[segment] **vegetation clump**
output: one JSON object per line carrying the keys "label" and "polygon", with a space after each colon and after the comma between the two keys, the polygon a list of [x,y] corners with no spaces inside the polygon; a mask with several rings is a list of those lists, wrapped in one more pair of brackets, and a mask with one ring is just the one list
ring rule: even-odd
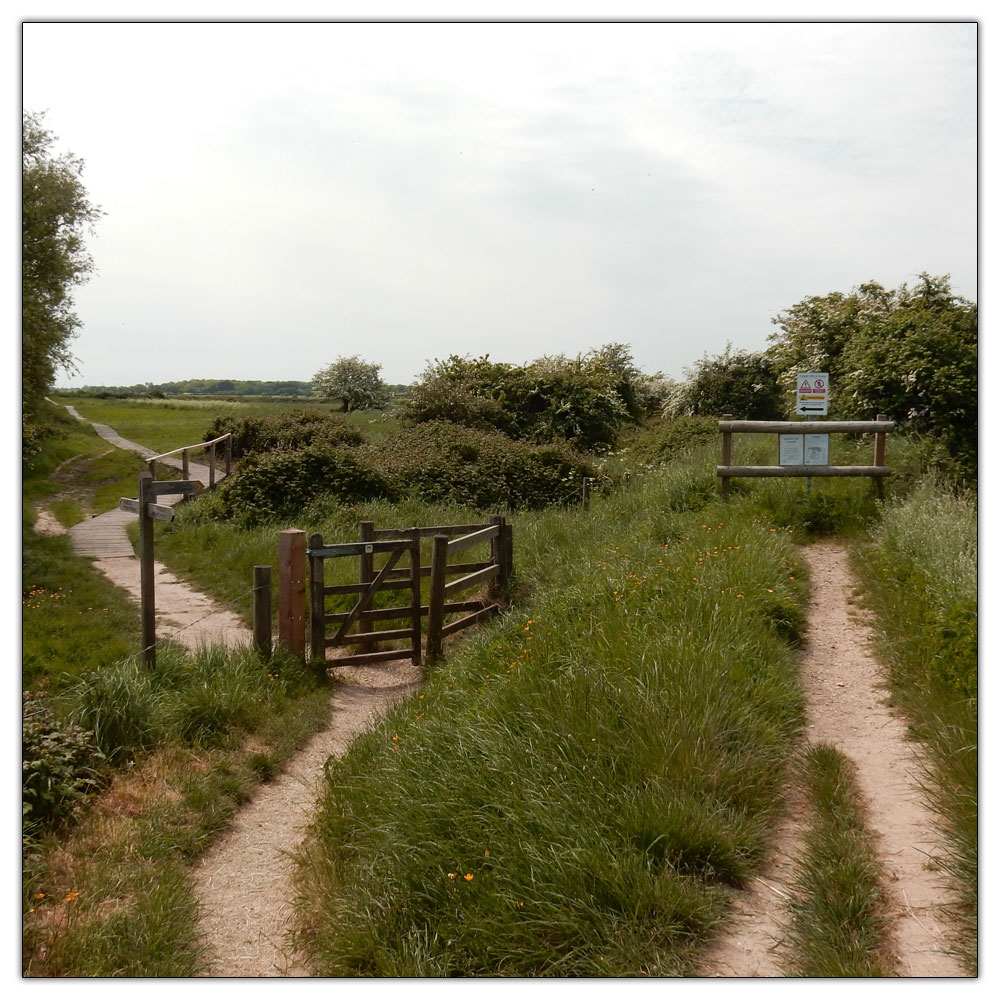
{"label": "vegetation clump", "polygon": [[72,722],[58,719],[50,707],[41,690],[25,691],[22,698],[22,823],[26,836],[45,828],[51,828],[71,817],[85,799],[103,786],[106,780],[105,759],[92,732]]}
{"label": "vegetation clump", "polygon": [[445,421],[484,430],[498,430],[516,439],[538,442],[565,442],[580,450],[593,451],[607,450],[615,444],[619,429],[628,422],[640,422],[649,412],[656,398],[658,378],[645,376],[634,366],[629,349],[625,345],[611,344],[573,359],[564,356],[544,357],[524,366],[490,361],[487,355],[476,359],[453,356],[430,365],[419,382],[410,387],[400,407],[401,420],[412,425]]}
{"label": "vegetation clump", "polygon": [[358,445],[364,442],[364,436],[358,427],[339,415],[325,411],[297,408],[288,412],[266,415],[247,415],[225,414],[216,418],[205,431],[203,440],[209,441],[228,433],[232,434],[232,456],[234,460],[268,451],[297,449],[316,444],[323,444],[337,447]]}

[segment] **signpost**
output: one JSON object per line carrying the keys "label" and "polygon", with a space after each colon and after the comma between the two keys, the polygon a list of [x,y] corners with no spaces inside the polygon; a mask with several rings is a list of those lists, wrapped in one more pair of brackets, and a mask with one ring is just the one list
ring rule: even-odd
{"label": "signpost", "polygon": [[168,522],[174,519],[174,511],[171,506],[152,502],[155,497],[174,495],[193,496],[203,490],[203,484],[196,481],[153,481],[150,471],[144,471],[139,478],[139,498],[120,498],[118,508],[139,515],[141,620],[142,626],[142,652],[144,665],[150,668],[155,667],[155,595],[154,582],[153,521],[158,520]]}
{"label": "signpost", "polygon": [[826,416],[828,412],[829,380],[829,373],[817,372],[799,373],[797,377],[797,389],[796,414],[810,416]]}

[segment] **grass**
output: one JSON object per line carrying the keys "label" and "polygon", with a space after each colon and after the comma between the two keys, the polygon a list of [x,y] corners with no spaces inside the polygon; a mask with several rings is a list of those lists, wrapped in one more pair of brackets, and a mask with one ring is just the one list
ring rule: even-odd
{"label": "grass", "polygon": [[302,903],[310,931],[303,934],[321,975],[428,976],[453,975],[679,975],[689,971],[696,946],[723,918],[730,888],[746,880],[760,854],[779,794],[782,762],[801,720],[794,662],[784,636],[797,630],[806,587],[787,536],[745,504],[710,503],[697,512],[677,514],[660,503],[667,482],[652,477],[640,491],[595,500],[588,514],[555,510],[517,518],[514,531],[521,599],[516,610],[473,635],[429,677],[427,688],[330,768],[313,850],[303,858]]}
{"label": "grass", "polygon": [[44,681],[50,690],[59,690],[73,683],[85,672],[128,656],[138,649],[140,634],[139,614],[125,594],[94,569],[90,561],[74,555],[67,536],[41,537],[26,529],[22,534],[22,676],[25,687]]}
{"label": "grass", "polygon": [[197,939],[197,921],[186,868],[260,783],[277,773],[282,763],[325,721],[329,710],[329,690],[295,660],[279,657],[265,665],[250,651],[225,652],[216,648],[190,658],[176,651],[162,651],[154,674],[147,674],[130,659],[93,672],[54,699],[59,710],[94,730],[103,749],[119,765],[110,772],[110,788],[67,827],[29,836],[24,848],[24,971],[28,976],[147,977],[196,975],[204,962]]}
{"label": "grass", "polygon": [[[161,453],[204,440],[206,430],[216,417],[247,414],[266,415],[282,413],[292,409],[314,409],[326,412],[339,412],[338,404],[321,402],[258,400],[247,397],[238,401],[221,399],[162,400],[154,399],[110,400],[73,396],[59,400],[74,406],[85,419],[111,426],[124,438],[144,445]],[[394,417],[385,415],[380,411],[358,411],[346,416],[373,437],[387,436],[398,426]]]}
{"label": "grass", "polygon": [[[311,847],[301,856],[302,939],[320,974],[400,976],[479,975],[684,975],[692,972],[698,948],[724,921],[729,896],[754,870],[778,804],[785,761],[802,719],[792,648],[802,632],[807,586],[792,544],[829,531],[854,532],[889,650],[912,621],[931,646],[915,646],[893,669],[920,738],[941,741],[930,789],[967,844],[942,862],[967,878],[975,871],[975,701],[941,679],[969,681],[968,560],[921,537],[962,530],[963,553],[976,532],[940,499],[907,506],[922,446],[890,436],[890,462],[900,473],[883,508],[866,482],[837,480],[735,482],[731,502],[719,502],[715,445],[697,444],[698,427],[659,448],[670,461],[630,464],[628,455],[606,458],[608,469],[632,472],[628,488],[613,474],[585,512],[573,507],[514,515],[515,599],[510,612],[467,634],[429,675],[426,687],[328,767],[328,786]],[[30,975],[193,975],[200,962],[184,869],[246,798],[326,716],[326,693],[296,665],[269,667],[248,653],[191,658],[165,648],[150,675],[113,650],[113,636],[138,636],[137,620],[102,615],[108,593],[61,539],[38,539],[26,532],[26,668],[62,716],[87,724],[113,762],[110,789],[71,825],[28,843],[25,883],[25,963]],[[314,509],[313,523],[273,524],[250,532],[203,517],[196,499],[170,524],[157,526],[157,555],[182,576],[224,601],[249,589],[254,564],[275,564],[277,532],[286,526],[321,531],[326,541],[354,541],[361,518],[385,527],[481,520],[491,513],[412,501]],[[167,450],[199,438],[225,401],[73,401],[81,412],[152,448]],[[823,835],[831,871],[853,871],[862,834],[850,823],[848,780],[828,763],[817,801],[829,803]],[[880,929],[878,908],[854,907],[858,933],[835,947],[843,968],[861,968],[878,946],[846,947]],[[88,431],[69,446],[47,444],[25,496],[44,497],[44,471],[103,443]],[[743,438],[735,460],[772,463],[773,438]],[[866,463],[871,444],[835,437],[835,463]],[[830,880],[817,860],[808,902],[831,918],[838,910],[822,895]],[[391,434],[394,419],[354,414],[369,434]],[[933,685],[919,679],[919,659],[936,666]],[[356,568],[346,560],[330,572],[343,583]],[[95,463],[85,493],[95,497],[101,472]],[[975,941],[975,896],[963,912]],[[238,411],[289,405],[237,403]]]}
{"label": "grass", "polygon": [[800,781],[808,793],[812,815],[802,856],[798,859],[793,886],[787,947],[796,976],[815,978],[882,977],[893,974],[886,939],[886,901],[879,881],[882,875],[870,833],[866,828],[862,799],[856,785],[851,762],[832,746],[822,744],[809,747],[799,762]]}
{"label": "grass", "polygon": [[929,479],[909,497],[888,505],[870,543],[856,545],[855,558],[866,601],[874,612],[879,654],[889,669],[894,700],[905,712],[913,735],[927,748],[929,765],[923,781],[928,801],[938,814],[948,845],[936,862],[956,881],[962,902],[953,916],[960,930],[953,945],[965,968],[974,976],[978,961],[978,758],[977,509],[973,501],[951,494]]}

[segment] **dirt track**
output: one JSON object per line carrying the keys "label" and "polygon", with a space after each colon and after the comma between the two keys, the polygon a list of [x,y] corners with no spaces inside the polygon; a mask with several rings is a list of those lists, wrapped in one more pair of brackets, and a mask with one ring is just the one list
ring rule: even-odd
{"label": "dirt track", "polygon": [[[886,887],[892,906],[893,942],[899,977],[961,977],[965,975],[956,959],[946,952],[948,927],[941,906],[955,900],[941,873],[930,869],[927,862],[938,846],[933,817],[923,802],[919,786],[922,771],[916,745],[907,739],[905,725],[886,705],[879,666],[869,652],[871,635],[861,610],[852,602],[852,580],[844,549],[833,543],[818,543],[801,551],[813,581],[807,637],[800,655],[802,680],[807,702],[807,741],[833,745],[854,762],[887,882]],[[803,807],[792,792],[786,817],[776,832],[771,855],[751,889],[737,900],[733,924],[708,955],[703,969],[708,976],[777,977],[785,975],[781,954],[784,920],[784,902],[801,838]]]}

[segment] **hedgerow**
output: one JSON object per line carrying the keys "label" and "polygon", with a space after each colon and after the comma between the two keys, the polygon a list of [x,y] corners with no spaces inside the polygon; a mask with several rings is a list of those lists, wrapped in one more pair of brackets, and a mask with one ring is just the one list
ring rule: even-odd
{"label": "hedgerow", "polygon": [[339,446],[350,446],[362,444],[364,437],[359,429],[340,415],[316,410],[299,409],[280,414],[265,416],[243,416],[225,415],[217,417],[206,431],[203,439],[208,441],[228,433],[232,434],[232,455],[234,459],[279,449],[295,449],[316,444]]}

